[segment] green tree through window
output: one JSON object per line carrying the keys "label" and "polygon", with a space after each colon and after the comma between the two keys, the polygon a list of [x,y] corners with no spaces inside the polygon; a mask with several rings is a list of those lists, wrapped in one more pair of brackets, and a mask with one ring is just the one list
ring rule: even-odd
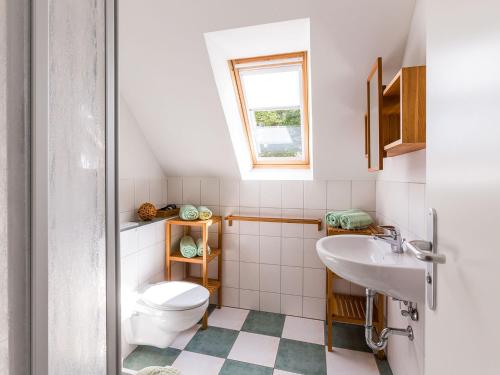
{"label": "green tree through window", "polygon": [[258,126],[301,126],[301,116],[300,109],[287,109],[285,110],[269,110],[255,111],[255,119]]}

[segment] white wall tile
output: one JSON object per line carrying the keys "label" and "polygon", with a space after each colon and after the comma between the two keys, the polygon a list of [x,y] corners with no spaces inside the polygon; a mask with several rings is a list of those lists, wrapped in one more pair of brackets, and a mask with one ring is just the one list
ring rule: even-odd
{"label": "white wall tile", "polygon": [[280,294],[278,293],[260,292],[260,310],[263,311],[275,313],[280,313],[281,309],[280,298]]}
{"label": "white wall tile", "polygon": [[324,181],[304,181],[304,208],[313,209],[326,209],[327,203],[327,183]]}
{"label": "white wall tile", "polygon": [[240,196],[239,205],[245,207],[259,207],[260,201],[260,183],[256,181],[241,181],[239,190]]}
{"label": "white wall tile", "polygon": [[346,295],[350,295],[350,283],[347,281],[343,279],[335,279],[334,283],[333,284],[333,289],[335,293],[343,294]]}
{"label": "white wall tile", "polygon": [[232,180],[224,179],[220,181],[220,202],[221,206],[234,206],[239,207],[239,180]]}
{"label": "white wall tile", "polygon": [[304,239],[304,264],[303,262],[304,267],[313,268],[324,269],[325,267],[321,261],[317,253],[316,249],[316,245],[317,239]]}
{"label": "white wall tile", "polygon": [[408,229],[409,217],[409,184],[396,182],[396,183],[389,183],[390,189],[390,201],[389,206],[390,208],[388,217],[395,221],[401,229]]}
{"label": "white wall tile", "polygon": [[139,285],[138,264],[137,254],[133,254],[121,258],[121,286],[120,284],[123,305],[131,306],[129,299],[132,298],[132,294],[136,291]]}
{"label": "white wall tile", "polygon": [[182,204],[183,201],[182,198],[183,189],[182,184],[182,178],[180,177],[170,177],[167,179],[168,191],[168,196],[169,202],[167,203],[174,204]]}
{"label": "white wall tile", "polygon": [[134,193],[135,207],[136,211],[143,203],[149,202],[150,198],[149,185],[149,181],[145,179],[136,179],[134,182]]}
{"label": "white wall tile", "polygon": [[239,261],[239,236],[236,234],[224,234],[223,237],[222,256],[224,260]]}
{"label": "white wall tile", "polygon": [[[289,223],[282,223],[282,237],[303,237],[303,230],[304,226],[303,224]],[[282,218],[303,218],[303,209],[282,209]]]}
{"label": "white wall tile", "polygon": [[163,243],[165,242],[165,221],[160,221],[152,224],[149,224],[153,226],[155,233],[155,242],[158,243],[160,242]]}
{"label": "white wall tile", "polygon": [[366,288],[362,286],[353,283],[349,283],[350,285],[350,294],[352,295],[361,296],[365,296],[366,294]]}
{"label": "white wall tile", "polygon": [[240,261],[258,263],[259,261],[259,236],[249,235],[240,235]]}
{"label": "white wall tile", "polygon": [[353,208],[358,208],[367,211],[375,211],[376,204],[375,203],[375,180],[363,180],[361,181],[352,181],[352,202],[351,204]]}
{"label": "white wall tile", "polygon": [[134,191],[134,179],[120,179],[119,184],[119,212],[124,212],[131,211],[135,210]]}
{"label": "white wall tile", "polygon": [[[304,238],[315,238],[319,239],[325,236],[325,232],[324,227],[319,231],[317,225],[309,224],[304,225]],[[311,219],[320,219],[324,221],[325,213],[326,215],[326,210],[311,210],[307,209],[309,210],[304,210],[304,218]]]}
{"label": "white wall tile", "polygon": [[280,275],[280,266],[278,265],[260,264],[260,291],[280,293],[280,284],[281,280]]}
{"label": "white wall tile", "polygon": [[[260,235],[269,236],[281,236],[281,223],[261,222],[259,227]],[[277,218],[281,217],[281,209],[264,208],[260,208],[260,216],[263,217],[277,217]]]}
{"label": "white wall tile", "polygon": [[302,316],[302,297],[300,296],[281,294],[281,313],[283,314],[297,316]]}
{"label": "white wall tile", "polygon": [[235,307],[239,307],[239,289],[236,288],[222,287],[222,304],[225,306]]}
{"label": "white wall tile", "polygon": [[426,184],[413,184],[412,182],[409,186],[409,228],[407,228],[419,238],[417,239],[426,239],[426,215],[425,190]]}
{"label": "white wall tile", "polygon": [[157,261],[157,255],[156,253],[157,247],[158,246],[154,245],[143,249],[138,252],[138,276],[139,286],[143,286],[156,272],[158,268]]}
{"label": "white wall tile", "polygon": [[164,203],[165,203],[162,198],[162,180],[160,179],[153,179],[149,181],[150,189],[150,202],[154,204],[157,208],[161,208],[160,206]]}
{"label": "white wall tile", "polygon": [[138,229],[130,229],[120,233],[120,255],[122,258],[139,250],[138,241]]}
{"label": "white wall tile", "polygon": [[281,237],[260,236],[260,263],[269,264],[275,264],[279,265],[281,257]]}
{"label": "white wall tile", "polygon": [[240,308],[242,308],[252,310],[258,310],[260,305],[259,298],[259,292],[257,291],[240,289]]}
{"label": "white wall tile", "polygon": [[185,277],[185,271],[184,264],[176,262],[172,264],[171,273],[172,280],[176,281],[179,280],[183,280]]}
{"label": "white wall tile", "polygon": [[275,181],[265,181],[260,183],[260,192],[261,190],[260,199],[260,207],[275,208],[281,208],[281,182]]}
{"label": "white wall tile", "polygon": [[239,262],[235,261],[223,261],[222,271],[223,275],[223,281],[222,279],[223,286],[235,288],[239,288]]}
{"label": "white wall tile", "polygon": [[317,269],[304,268],[304,282],[303,295],[309,297],[325,298],[325,292],[326,274],[325,270]]}
{"label": "white wall tile", "polygon": [[220,203],[220,199],[219,178],[201,178],[201,204],[207,206],[212,205],[217,207]]}
{"label": "white wall tile", "polygon": [[302,295],[303,285],[303,270],[301,267],[297,267],[281,266],[281,294],[298,295]]}
{"label": "white wall tile", "polygon": [[[245,221],[240,221],[239,226],[240,234],[246,234],[259,235],[259,222]],[[240,207],[240,215],[243,216],[259,217],[260,211],[258,207]]]}
{"label": "white wall tile", "polygon": [[330,210],[343,210],[351,208],[351,181],[338,180],[340,181],[328,181],[327,186],[327,208]]}
{"label": "white wall tile", "polygon": [[282,184],[282,208],[304,208],[304,185],[302,181],[284,181]]}
{"label": "white wall tile", "polygon": [[240,288],[250,290],[259,290],[259,264],[255,263],[250,263],[240,262]]}
{"label": "white wall tile", "polygon": [[[229,226],[229,222],[227,220],[223,220],[223,232],[224,234],[229,233],[238,234],[239,232],[239,226],[240,222],[238,221],[233,221],[231,226]],[[235,206],[221,206],[220,210],[222,218],[231,215],[239,215],[239,208]]]}
{"label": "white wall tile", "polygon": [[183,204],[191,204],[195,206],[199,206],[201,201],[201,180],[198,178],[194,178],[188,177],[190,178],[183,178],[182,185],[183,183],[183,201],[182,199]]}
{"label": "white wall tile", "polygon": [[137,220],[136,213],[135,209],[134,211],[133,211],[121,212],[119,215],[119,220],[120,224],[123,223]]}
{"label": "white wall tile", "polygon": [[282,242],[281,251],[281,264],[283,265],[301,267],[303,266],[303,238],[283,238]]}
{"label": "white wall tile", "polygon": [[324,320],[325,318],[325,313],[326,303],[325,299],[307,297],[303,297],[303,316],[308,318]]}
{"label": "white wall tile", "polygon": [[150,225],[145,225],[137,229],[138,243],[138,249],[143,249],[150,246],[154,245],[157,241],[156,242],[157,237],[156,230],[154,226],[155,225],[148,224]]}

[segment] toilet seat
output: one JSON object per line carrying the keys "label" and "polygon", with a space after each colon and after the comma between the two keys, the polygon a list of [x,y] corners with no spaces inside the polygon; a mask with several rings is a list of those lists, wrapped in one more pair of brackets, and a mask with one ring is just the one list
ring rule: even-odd
{"label": "toilet seat", "polygon": [[168,311],[181,311],[194,309],[203,305],[209,300],[209,291],[204,287],[194,283],[178,281],[165,281],[150,286],[141,295],[140,300],[144,305],[155,310]]}

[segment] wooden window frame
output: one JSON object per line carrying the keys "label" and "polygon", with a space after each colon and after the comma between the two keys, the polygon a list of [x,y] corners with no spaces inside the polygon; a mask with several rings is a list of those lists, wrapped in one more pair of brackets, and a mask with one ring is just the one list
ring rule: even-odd
{"label": "wooden window frame", "polygon": [[[292,53],[278,54],[247,58],[229,60],[229,67],[237,100],[241,118],[244,126],[244,131],[251,156],[253,168],[297,168],[310,169],[310,154],[309,115],[308,58],[307,51],[301,51]],[[258,160],[252,136],[252,132],[247,110],[246,103],[240,76],[240,70],[245,70],[249,68],[237,68],[238,65],[252,63],[251,69],[268,68],[277,68],[289,65],[301,65],[302,75],[302,91],[303,99],[302,103],[303,131],[304,156],[303,160],[270,160],[268,161]],[[281,60],[294,59],[299,57],[302,61],[278,61]],[[271,61],[277,61],[275,65]]]}

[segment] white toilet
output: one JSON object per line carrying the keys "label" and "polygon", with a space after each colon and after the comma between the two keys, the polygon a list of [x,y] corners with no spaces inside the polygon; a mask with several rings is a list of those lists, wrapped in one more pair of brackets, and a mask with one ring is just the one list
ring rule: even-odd
{"label": "white toilet", "polygon": [[209,304],[209,291],[202,286],[193,283],[178,281],[167,281],[158,283],[150,286],[139,296],[132,314],[125,326],[126,339],[129,344],[154,346],[160,348],[166,348],[171,344],[179,333],[192,327],[201,319]]}

